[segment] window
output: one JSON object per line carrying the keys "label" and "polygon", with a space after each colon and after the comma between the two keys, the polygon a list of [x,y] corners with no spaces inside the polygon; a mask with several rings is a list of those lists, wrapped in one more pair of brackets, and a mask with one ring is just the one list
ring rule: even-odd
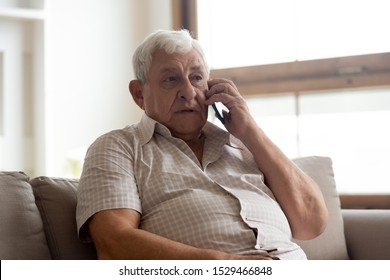
{"label": "window", "polygon": [[390,24],[390,18],[387,14],[388,0],[365,0],[361,1],[349,0],[329,0],[325,1],[313,0],[212,0],[198,0],[198,38],[205,47],[213,68],[224,68],[307,60],[386,52],[390,51],[390,37],[385,35]]}
{"label": "window", "polygon": [[290,158],[302,156],[318,155],[332,157],[337,184],[339,192],[346,194],[358,193],[367,194],[390,193],[390,179],[388,175],[390,171],[390,132],[387,127],[390,122],[390,88],[385,89],[342,91],[323,93],[308,93],[296,95],[288,95],[280,97],[258,97],[246,98],[249,106],[256,119],[266,132]]}

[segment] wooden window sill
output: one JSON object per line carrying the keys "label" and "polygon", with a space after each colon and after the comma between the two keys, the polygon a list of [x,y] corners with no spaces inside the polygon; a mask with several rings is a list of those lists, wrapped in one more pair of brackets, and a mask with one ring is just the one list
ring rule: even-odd
{"label": "wooden window sill", "polygon": [[354,195],[348,194],[340,194],[340,198],[341,206],[342,209],[390,209],[390,194],[376,195],[369,195],[363,194],[365,195],[355,194]]}

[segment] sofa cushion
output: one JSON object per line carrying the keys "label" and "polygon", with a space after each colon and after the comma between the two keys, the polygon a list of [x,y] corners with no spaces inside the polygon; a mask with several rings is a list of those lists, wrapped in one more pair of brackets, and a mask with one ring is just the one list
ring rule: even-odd
{"label": "sofa cushion", "polygon": [[43,225],[39,211],[35,203],[34,196],[31,187],[28,182],[29,177],[21,172],[0,172],[0,259],[4,260],[21,259],[27,260],[38,259],[49,259],[51,258],[48,246],[46,240]]}
{"label": "sofa cushion", "polygon": [[31,179],[30,184],[32,185],[34,194],[36,199],[36,203],[41,213],[45,231],[52,256],[53,259],[96,259],[96,255],[95,250],[92,244],[83,244],[78,239],[76,226],[75,213],[77,201],[76,190],[78,186],[78,181],[69,179],[42,177]]}
{"label": "sofa cushion", "polygon": [[292,160],[299,167],[318,184],[323,194],[329,213],[329,219],[328,224],[324,232],[319,236],[311,240],[293,240],[300,245],[307,255],[308,259],[349,259],[347,251],[342,214],[341,213],[340,202],[336,187],[331,159],[327,157],[312,156]]}
{"label": "sofa cushion", "polygon": [[343,209],[342,213],[344,220],[345,230],[345,234],[347,242],[348,251],[351,259],[358,260],[390,260],[390,209]]}

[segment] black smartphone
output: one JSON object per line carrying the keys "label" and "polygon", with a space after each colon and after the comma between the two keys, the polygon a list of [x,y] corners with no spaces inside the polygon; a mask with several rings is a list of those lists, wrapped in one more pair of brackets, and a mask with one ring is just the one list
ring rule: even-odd
{"label": "black smartphone", "polygon": [[[223,117],[222,113],[220,113],[215,103],[214,104],[213,102],[212,107],[215,112],[216,117],[220,120],[222,124],[225,124],[225,121]],[[209,85],[209,89],[210,91],[210,87]]]}
{"label": "black smartphone", "polygon": [[212,106],[213,110],[214,109],[216,116],[221,122],[223,124],[225,124],[225,121],[222,115],[222,113],[220,113],[215,103],[213,103]]}

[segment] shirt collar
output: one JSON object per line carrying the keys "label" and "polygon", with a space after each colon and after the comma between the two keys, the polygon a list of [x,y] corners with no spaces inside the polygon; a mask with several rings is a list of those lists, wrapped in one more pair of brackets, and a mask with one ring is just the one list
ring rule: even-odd
{"label": "shirt collar", "polygon": [[[140,121],[137,126],[141,145],[148,143],[152,138],[155,132],[159,134],[166,137],[172,137],[171,133],[168,128],[155,120],[151,118],[144,112]],[[226,130],[222,129],[208,121],[204,126],[203,131],[206,137],[207,138],[212,139],[220,145],[228,145],[232,147],[236,147],[231,142],[232,136]]]}
{"label": "shirt collar", "polygon": [[206,137],[206,139],[212,139],[217,143],[222,146],[226,144],[230,144],[230,135],[226,130],[222,129],[214,124],[210,122],[207,122],[203,129],[203,131]]}
{"label": "shirt collar", "polygon": [[143,113],[141,120],[138,124],[137,126],[141,145],[143,145],[149,142],[152,138],[155,132],[162,135],[167,137],[171,137],[171,134],[168,128],[151,118],[145,113]]}

